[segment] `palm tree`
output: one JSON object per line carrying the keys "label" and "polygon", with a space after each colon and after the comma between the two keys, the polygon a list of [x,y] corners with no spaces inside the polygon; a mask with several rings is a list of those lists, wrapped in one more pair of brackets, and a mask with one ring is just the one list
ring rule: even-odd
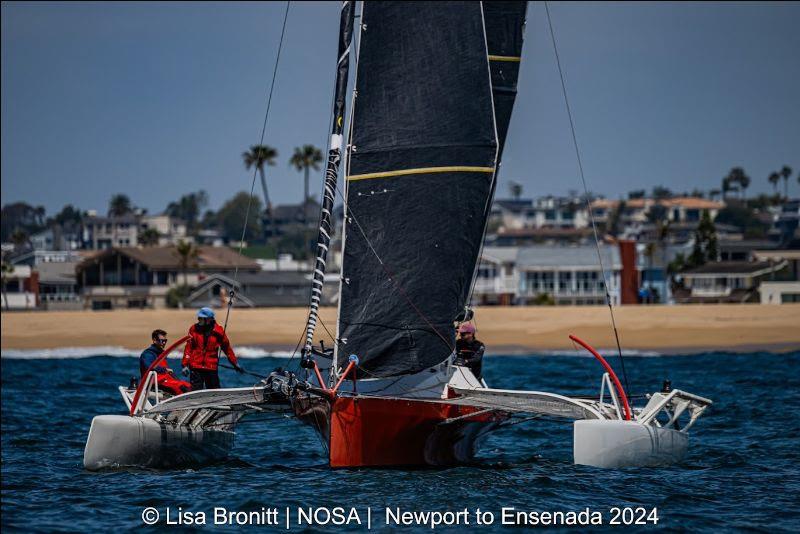
{"label": "palm tree", "polygon": [[742,193],[742,198],[746,201],[746,190],[749,186],[751,182],[751,178],[743,173],[738,177],[738,181],[740,185]]}
{"label": "palm tree", "polygon": [[773,186],[773,189],[776,196],[777,194],[777,187],[779,182],[781,178],[780,174],[776,172],[771,172],[768,178],[769,183]]}
{"label": "palm tree", "polygon": [[730,177],[723,178],[721,186],[722,196],[723,199],[727,198],[729,192],[737,189],[732,186]]}
{"label": "palm tree", "polygon": [[289,162],[298,171],[304,171],[304,198],[302,203],[303,215],[303,221],[304,227],[307,223],[306,204],[309,198],[309,170],[312,169],[316,171],[320,170],[320,164],[323,160],[322,151],[313,145],[307,144],[302,147],[296,147],[294,153]]}
{"label": "palm tree", "polygon": [[[750,183],[750,177],[746,175],[745,170],[741,167],[733,167],[723,181],[723,194],[728,191],[741,191],[746,190]],[[734,187],[733,184],[736,184],[740,187]]]}
{"label": "palm tree", "polygon": [[509,190],[511,195],[514,200],[519,200],[522,194],[523,188],[522,184],[513,181],[508,184]]}
{"label": "palm tree", "polygon": [[24,230],[20,229],[16,229],[10,236],[11,242],[14,244],[15,250],[23,247],[29,244],[29,236]]}
{"label": "palm tree", "polygon": [[792,173],[792,169],[788,166],[784,165],[781,170],[780,173],[784,181],[784,197],[788,199],[788,179]]}
{"label": "palm tree", "polygon": [[166,208],[165,213],[170,216],[180,218],[186,221],[188,229],[193,235],[196,230],[202,209],[208,204],[208,194],[203,190],[195,192],[184,195],[177,201],[170,202]]}
{"label": "palm tree", "polygon": [[248,170],[254,167],[259,170],[263,192],[265,199],[265,203],[267,218],[267,233],[271,225],[272,206],[269,198],[264,169],[265,165],[275,166],[275,159],[278,155],[277,150],[266,145],[252,145],[249,151],[243,152],[242,156],[245,167]]}
{"label": "palm tree", "polygon": [[147,228],[138,234],[137,240],[139,244],[145,247],[154,246],[158,245],[159,241],[159,235],[158,231],[154,228]]}
{"label": "palm tree", "polygon": [[180,240],[176,246],[176,251],[180,258],[179,264],[184,277],[184,285],[188,287],[188,277],[187,272],[190,265],[198,256],[198,250],[193,243]]}
{"label": "palm tree", "polygon": [[109,216],[121,216],[129,213],[133,211],[130,198],[127,195],[119,193],[112,196],[109,203],[109,208],[108,212]]}

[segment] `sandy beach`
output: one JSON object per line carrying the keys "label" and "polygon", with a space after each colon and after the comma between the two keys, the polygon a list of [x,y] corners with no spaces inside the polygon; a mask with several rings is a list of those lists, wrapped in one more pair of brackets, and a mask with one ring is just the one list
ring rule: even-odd
{"label": "sandy beach", "polygon": [[[778,306],[746,305],[662,306],[627,306],[614,309],[623,349],[645,351],[772,350],[777,351],[800,350],[800,304]],[[108,312],[32,312],[2,313],[1,349],[50,349],[62,347],[118,346],[133,349],[144,347],[149,343],[149,333],[155,328],[164,328],[174,340],[186,332],[194,317],[194,310],[124,310]],[[540,350],[573,350],[567,334],[574,333],[600,349],[614,347],[614,341],[607,307],[487,307],[476,310],[478,337],[487,344],[490,352],[528,352]],[[228,330],[235,345],[261,346],[285,350],[294,348],[301,336],[305,321],[305,309],[296,308],[234,309]],[[335,334],[335,308],[322,310],[322,322]],[[330,338],[324,328],[318,327],[318,336],[330,344]]]}

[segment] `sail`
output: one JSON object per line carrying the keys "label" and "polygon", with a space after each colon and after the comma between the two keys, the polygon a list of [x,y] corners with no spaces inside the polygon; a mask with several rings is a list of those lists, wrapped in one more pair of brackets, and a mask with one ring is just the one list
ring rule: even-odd
{"label": "sail", "polygon": [[337,60],[337,68],[334,93],[332,129],[324,181],[324,188],[317,244],[317,255],[313,274],[309,313],[306,326],[306,337],[304,352],[307,355],[312,346],[324,282],[324,276],[332,233],[332,213],[337,184],[338,172],[341,159],[342,139],[349,68],[350,47],[352,39],[355,5],[355,1],[344,1],[341,8],[340,25]]}
{"label": "sail", "polygon": [[[490,194],[484,210],[484,217],[488,220],[498,180],[502,167],[502,157],[516,96],[523,41],[527,1],[494,1],[483,3],[487,48],[490,67],[496,128],[499,147],[497,161],[497,169]],[[471,286],[474,287],[477,275],[477,265]]]}
{"label": "sail", "polygon": [[523,32],[528,1],[494,1],[483,3],[488,55],[490,62],[494,106],[499,147],[498,162],[501,159],[516,96],[523,41]]}
{"label": "sail", "polygon": [[464,309],[485,226],[486,206],[492,191],[497,154],[497,142],[482,7],[480,2],[365,2],[363,10],[347,182],[343,268],[340,304],[337,364],[342,367],[351,353],[360,357],[360,376],[391,376],[414,373],[444,361],[454,349],[454,319]]}

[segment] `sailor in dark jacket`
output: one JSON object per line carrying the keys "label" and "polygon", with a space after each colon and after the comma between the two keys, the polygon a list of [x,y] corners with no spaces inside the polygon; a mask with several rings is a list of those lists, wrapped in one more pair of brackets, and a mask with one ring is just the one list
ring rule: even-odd
{"label": "sailor in dark jacket", "polygon": [[475,334],[476,330],[474,325],[470,323],[463,323],[458,329],[459,337],[456,343],[456,359],[454,363],[468,367],[479,381],[482,376],[482,359],[484,354],[485,348],[484,344],[475,338]]}
{"label": "sailor in dark jacket", "polygon": [[[145,374],[149,368],[163,352],[167,343],[167,335],[164,330],[159,329],[152,331],[152,344],[142,352],[139,359],[141,380],[146,380]],[[157,380],[159,388],[175,395],[187,392],[191,390],[191,384],[175,376],[171,369],[167,367],[166,362],[163,360],[153,369],[157,375]]]}

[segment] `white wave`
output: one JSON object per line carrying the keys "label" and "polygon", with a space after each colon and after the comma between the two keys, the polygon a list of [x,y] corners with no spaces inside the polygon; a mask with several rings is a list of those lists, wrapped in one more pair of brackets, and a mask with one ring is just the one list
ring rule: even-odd
{"label": "white wave", "polygon": [[[546,356],[580,356],[593,357],[592,354],[585,350],[580,349],[574,351],[564,350],[541,351],[539,354]],[[627,349],[623,349],[622,352],[623,357],[659,357],[665,354],[655,351],[651,351]],[[597,349],[597,352],[604,357],[612,357],[620,355],[616,349]]]}
{"label": "white wave", "polygon": [[[94,347],[66,347],[50,349],[5,349],[0,352],[0,356],[5,359],[78,359],[102,356],[119,357],[137,357],[141,354],[141,350],[133,350],[118,346],[96,346]],[[252,359],[268,357],[279,358],[288,358],[292,357],[292,351],[284,350],[271,350],[259,347],[242,346],[235,348],[237,356],[244,359]],[[178,359],[182,356],[180,351],[175,351],[168,358],[173,359]]]}

